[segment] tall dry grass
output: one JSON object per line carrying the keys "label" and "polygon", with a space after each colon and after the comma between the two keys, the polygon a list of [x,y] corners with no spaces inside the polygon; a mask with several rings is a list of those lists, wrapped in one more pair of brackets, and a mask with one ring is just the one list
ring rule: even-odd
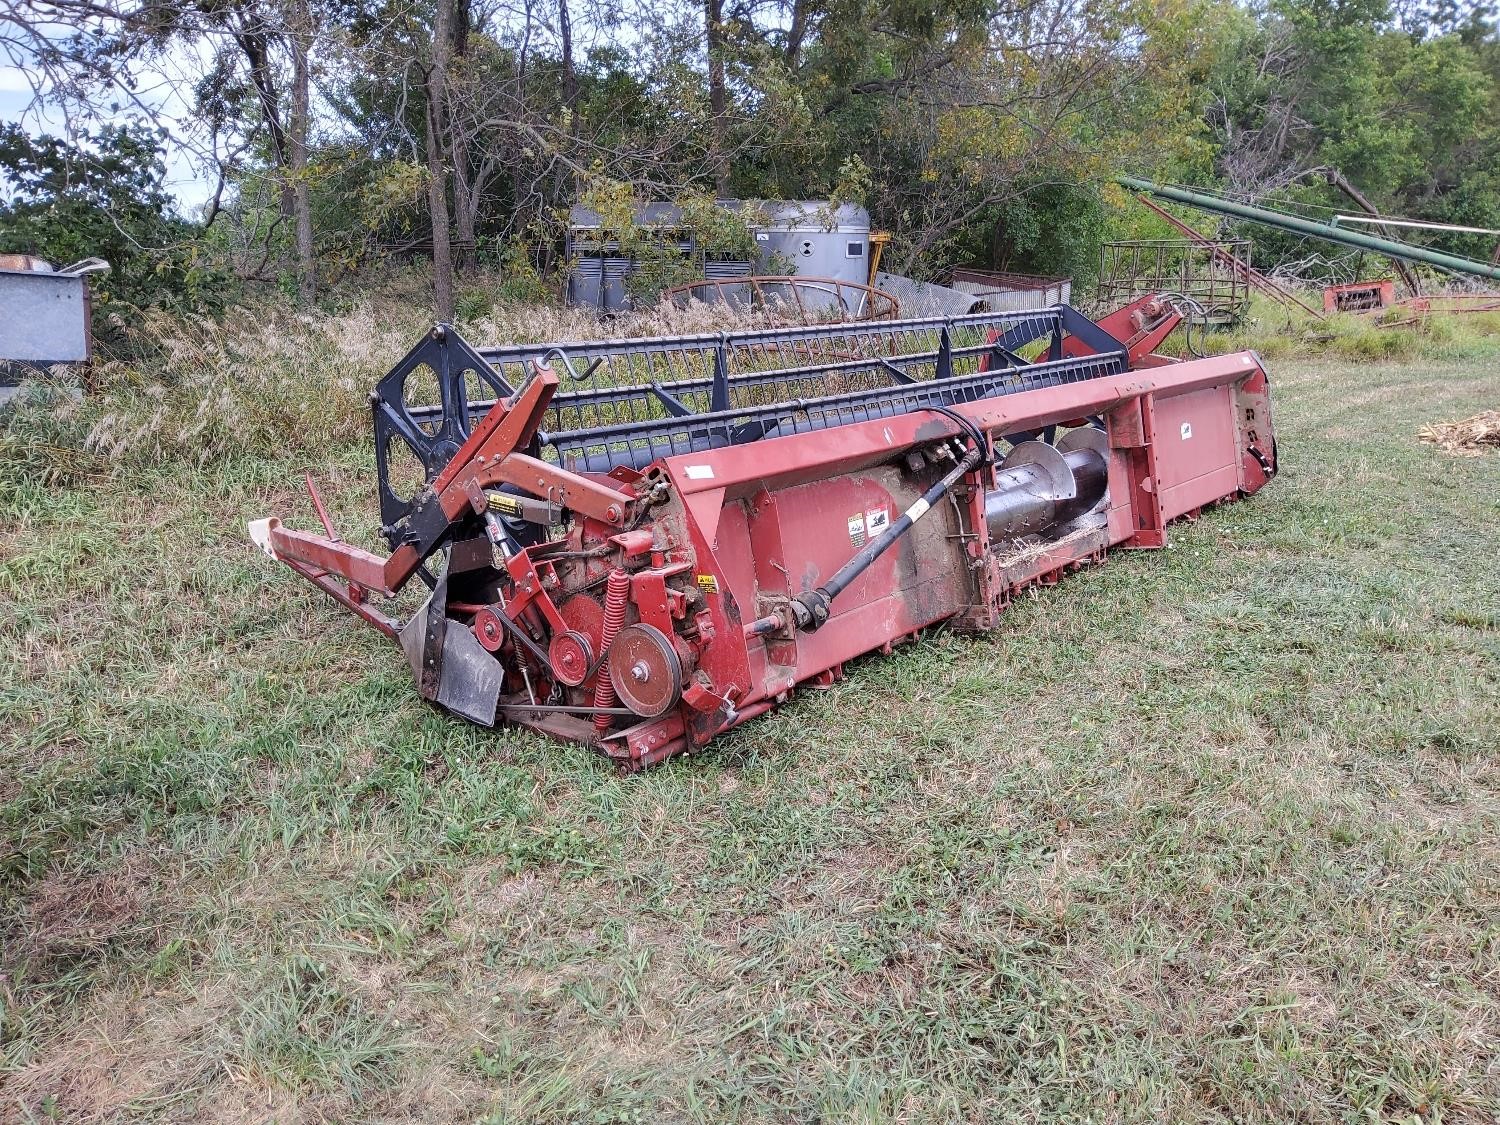
{"label": "tall dry grass", "polygon": [[[131,468],[178,464],[194,468],[236,457],[325,455],[364,441],[370,430],[367,396],[375,384],[432,326],[421,300],[379,291],[343,300],[335,311],[300,311],[270,300],[236,308],[219,318],[152,315],[132,331],[128,356],[99,356],[83,389],[64,371],[32,379],[0,428],[0,478],[49,482]],[[723,310],[697,305],[686,310],[665,308],[604,320],[586,311],[539,305],[479,301],[480,311],[457,325],[461,334],[474,344],[584,341],[608,337],[717,331],[750,323]]]}
{"label": "tall dry grass", "polygon": [[[1199,348],[1211,354],[1252,348],[1268,361],[1287,359],[1340,359],[1358,363],[1462,358],[1492,350],[1500,340],[1500,313],[1433,313],[1424,317],[1399,308],[1380,315],[1338,314],[1320,319],[1291,313],[1263,296],[1252,296],[1250,315],[1239,326],[1194,337]],[[1180,332],[1173,340],[1181,352]],[[1303,298],[1310,301],[1317,295],[1303,292]]]}

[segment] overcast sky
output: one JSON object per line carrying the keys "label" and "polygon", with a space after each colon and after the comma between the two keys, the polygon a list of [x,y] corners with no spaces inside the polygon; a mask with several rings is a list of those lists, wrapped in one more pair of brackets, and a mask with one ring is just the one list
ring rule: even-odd
{"label": "overcast sky", "polygon": [[[69,132],[67,121],[56,107],[36,104],[33,83],[36,75],[24,66],[24,61],[0,57],[0,121],[21,123],[28,132],[66,136]],[[190,214],[208,199],[213,187],[213,178],[201,173],[185,149],[169,140],[166,146],[166,189],[177,199],[184,214]],[[157,72],[158,83],[152,84],[150,73],[141,74],[141,100],[160,114],[162,124],[174,133],[190,132],[189,109],[171,92],[168,84],[161,80],[163,72]],[[131,113],[110,113],[106,105],[94,109],[99,122],[131,120]],[[90,128],[90,124],[79,122],[81,128]]]}

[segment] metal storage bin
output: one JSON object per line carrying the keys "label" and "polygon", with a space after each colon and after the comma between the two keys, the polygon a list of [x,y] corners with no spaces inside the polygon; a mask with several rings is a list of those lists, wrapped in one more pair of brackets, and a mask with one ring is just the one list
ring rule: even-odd
{"label": "metal storage bin", "polygon": [[771,268],[771,258],[778,253],[791,263],[789,271],[798,276],[812,276],[862,283],[868,280],[870,255],[870,219],[866,209],[847,204],[834,208],[829,201],[801,201],[797,202],[766,202],[758,205],[766,214],[765,225],[755,231],[756,242],[763,250],[760,267],[766,273],[784,272]]}

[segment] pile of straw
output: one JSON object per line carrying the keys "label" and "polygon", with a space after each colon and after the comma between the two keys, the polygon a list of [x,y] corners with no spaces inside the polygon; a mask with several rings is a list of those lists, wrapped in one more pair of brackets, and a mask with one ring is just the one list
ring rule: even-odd
{"label": "pile of straw", "polygon": [[1486,447],[1500,447],[1500,409],[1482,412],[1464,420],[1427,426],[1423,427],[1418,436],[1421,441],[1437,445],[1448,452],[1475,455],[1483,452]]}

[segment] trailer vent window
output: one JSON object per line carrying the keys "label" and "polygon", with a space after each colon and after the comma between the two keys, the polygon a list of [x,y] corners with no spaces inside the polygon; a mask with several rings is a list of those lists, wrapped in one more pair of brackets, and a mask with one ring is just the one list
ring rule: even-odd
{"label": "trailer vent window", "polygon": [[862,257],[864,253],[864,243],[861,241],[849,241],[846,246],[846,257],[853,259]]}

